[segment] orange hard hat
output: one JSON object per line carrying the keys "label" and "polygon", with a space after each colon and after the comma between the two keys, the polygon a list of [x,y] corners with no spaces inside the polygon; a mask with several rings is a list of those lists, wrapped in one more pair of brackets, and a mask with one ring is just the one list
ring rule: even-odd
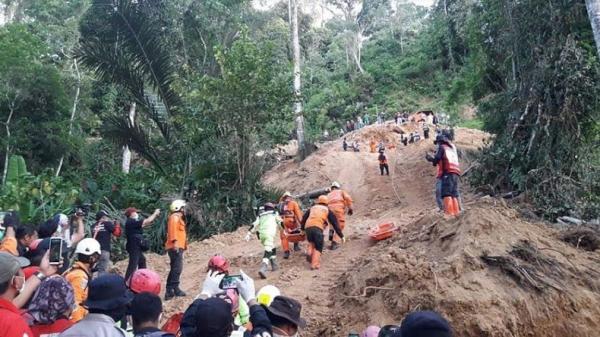
{"label": "orange hard hat", "polygon": [[328,203],[329,201],[327,196],[326,195],[322,195],[318,197],[317,203],[319,204],[328,205]]}

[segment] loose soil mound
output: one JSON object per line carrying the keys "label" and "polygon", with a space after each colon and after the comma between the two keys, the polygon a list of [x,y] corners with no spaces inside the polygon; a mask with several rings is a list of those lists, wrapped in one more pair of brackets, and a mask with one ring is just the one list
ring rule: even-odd
{"label": "loose soil mound", "polygon": [[341,276],[337,285],[330,293],[334,300],[333,315],[324,319],[319,332],[321,336],[340,336],[341,326],[345,332],[351,328],[358,330],[369,324],[387,324],[400,321],[410,311],[428,309],[436,310],[447,316],[458,336],[597,336],[600,329],[600,280],[600,260],[598,254],[579,251],[559,240],[556,232],[545,225],[529,223],[519,218],[517,213],[494,199],[483,198],[457,219],[447,220],[438,215],[427,215],[403,228],[402,232],[392,239],[378,244],[357,260],[350,269]]}

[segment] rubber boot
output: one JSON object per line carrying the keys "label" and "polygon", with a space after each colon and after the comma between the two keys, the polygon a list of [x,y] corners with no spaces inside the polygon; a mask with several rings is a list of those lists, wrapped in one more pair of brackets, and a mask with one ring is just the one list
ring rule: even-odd
{"label": "rubber boot", "polygon": [[299,252],[297,251],[301,251],[301,248],[299,243],[297,242],[295,242],[293,246],[294,250],[294,251]]}
{"label": "rubber boot", "polygon": [[452,200],[452,197],[444,197],[443,200],[444,211],[445,215],[454,216],[455,214],[454,208],[454,204]]}
{"label": "rubber boot", "polygon": [[165,301],[171,300],[174,296],[175,298],[175,290],[170,288],[167,288],[165,294],[165,298],[164,296]]}
{"label": "rubber boot", "polygon": [[458,198],[452,198],[453,207],[454,209],[455,215],[459,215],[461,211],[459,202]]}
{"label": "rubber boot", "polygon": [[279,269],[276,259],[276,257],[271,257],[270,260],[271,266],[271,270],[273,271],[277,271]]}
{"label": "rubber boot", "polygon": [[188,295],[184,292],[178,287],[174,290],[174,292],[175,296],[180,297],[184,297]]}
{"label": "rubber boot", "polygon": [[263,259],[261,266],[259,270],[259,275],[262,279],[266,279],[268,274],[269,262],[269,260],[267,259]]}
{"label": "rubber boot", "polygon": [[332,250],[337,250],[339,248],[339,244],[337,242],[333,241],[332,242],[330,248]]}
{"label": "rubber boot", "polygon": [[289,259],[290,255],[290,251],[284,251],[283,258],[285,259]]}
{"label": "rubber boot", "polygon": [[321,252],[317,251],[319,250],[314,249],[313,252],[311,259],[311,268],[312,270],[316,270],[320,268],[320,262]]}

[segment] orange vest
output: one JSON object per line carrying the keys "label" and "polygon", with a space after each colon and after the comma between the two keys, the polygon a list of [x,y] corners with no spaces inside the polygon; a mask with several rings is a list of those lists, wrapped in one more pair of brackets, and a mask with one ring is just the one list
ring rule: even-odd
{"label": "orange vest", "polygon": [[444,149],[444,156],[442,160],[442,168],[445,173],[451,173],[460,175],[461,174],[456,147],[453,145],[449,145],[443,144],[442,146]]}
{"label": "orange vest", "polygon": [[343,208],[347,207],[351,208],[352,204],[352,201],[347,193],[340,189],[335,189],[337,190],[332,190],[328,195],[329,202],[328,206],[333,209],[336,208]]}
{"label": "orange vest", "polygon": [[72,322],[77,322],[84,318],[87,315],[88,311],[82,304],[88,297],[88,283],[91,277],[90,271],[86,265],[81,262],[77,261],[72,267],[63,274],[63,276],[71,285],[74,291],[75,307],[70,318]]}
{"label": "orange vest", "polygon": [[179,212],[175,212],[169,216],[167,226],[167,239],[165,243],[165,249],[167,250],[179,248],[183,249],[187,249],[187,241],[186,226],[185,222],[183,218],[183,214]]}
{"label": "orange vest", "polygon": [[328,225],[328,220],[329,208],[326,206],[318,204],[310,208],[310,214],[306,222],[305,228],[313,227],[317,227],[322,230]]}

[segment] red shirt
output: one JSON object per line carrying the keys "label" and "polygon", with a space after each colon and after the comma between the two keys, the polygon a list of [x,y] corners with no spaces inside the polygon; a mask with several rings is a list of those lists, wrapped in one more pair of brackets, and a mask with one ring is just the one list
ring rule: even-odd
{"label": "red shirt", "polygon": [[5,337],[32,337],[34,336],[32,332],[28,326],[26,322],[21,316],[20,312],[11,302],[4,299],[0,297],[0,336]]}
{"label": "red shirt", "polygon": [[61,333],[73,325],[74,323],[69,320],[64,318],[58,320],[51,324],[43,325],[35,325],[31,327],[32,332],[34,337],[48,337],[57,335]]}

